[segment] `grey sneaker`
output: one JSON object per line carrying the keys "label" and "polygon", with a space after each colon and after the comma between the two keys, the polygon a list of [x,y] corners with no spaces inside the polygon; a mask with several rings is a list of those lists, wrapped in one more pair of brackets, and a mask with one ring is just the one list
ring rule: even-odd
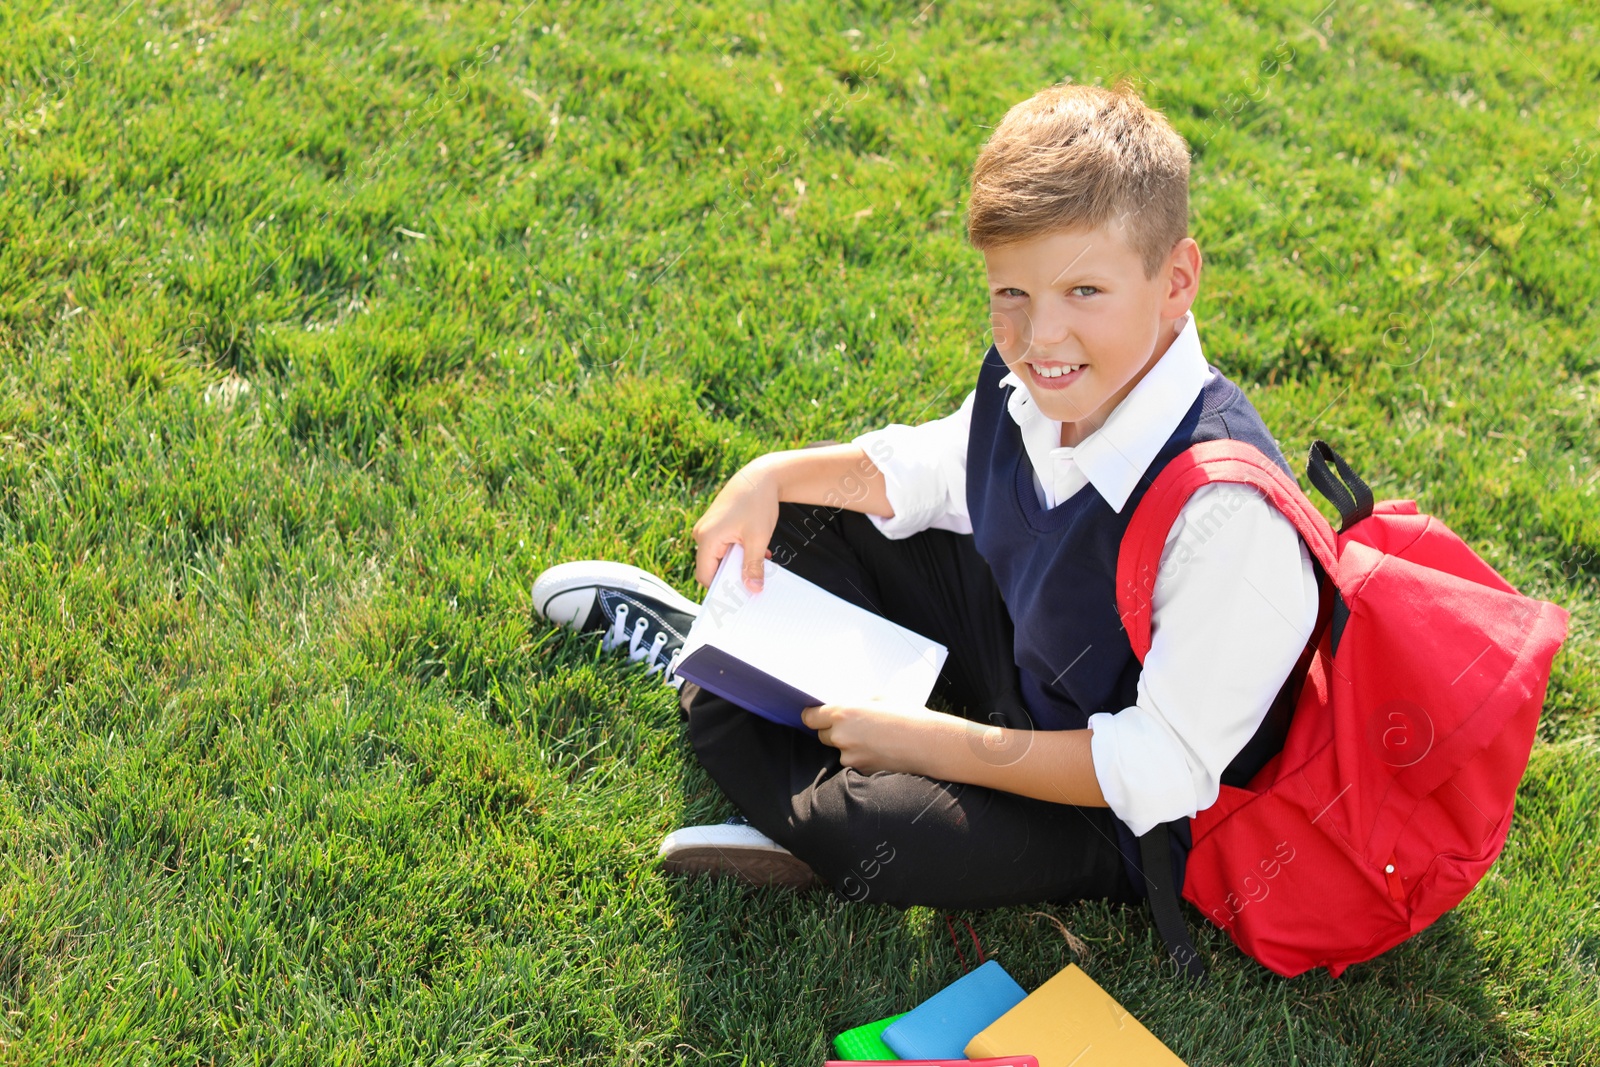
{"label": "grey sneaker", "polygon": [[553,566],[539,575],[532,586],[533,610],[553,622],[583,632],[602,632],[602,647],[608,651],[626,647],[630,661],[645,663],[648,673],[660,672],[663,682],[680,689],[685,680],[675,674],[686,635],[700,608],[660,578],[632,565],[606,561],[578,561]]}
{"label": "grey sneaker", "polygon": [[674,831],[664,839],[658,852],[664,869],[670,873],[688,875],[732,876],[748,884],[760,886],[776,885],[796,889],[819,887],[822,883],[810,866],[738,817],[724,824],[687,827]]}

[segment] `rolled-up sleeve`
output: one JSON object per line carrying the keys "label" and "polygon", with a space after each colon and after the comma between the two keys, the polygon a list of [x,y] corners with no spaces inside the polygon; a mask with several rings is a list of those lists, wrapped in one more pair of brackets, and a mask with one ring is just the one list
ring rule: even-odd
{"label": "rolled-up sleeve", "polygon": [[962,533],[972,532],[966,501],[966,456],[971,413],[975,393],[969,393],[959,409],[947,417],[916,425],[894,424],[853,438],[884,476],[887,497],[894,514],[888,518],[869,514],[870,519],[888,539],[901,539],[931,527]]}
{"label": "rolled-up sleeve", "polygon": [[1136,703],[1115,713],[1090,715],[1091,753],[1096,776],[1110,808],[1137,835],[1159,823],[1195,814],[1217,801],[1222,773],[1259,726],[1314,629],[1318,606],[1317,582],[1309,552],[1293,526],[1252,486],[1217,482],[1197,490],[1181,510],[1164,547],[1153,592],[1151,646],[1137,682]]}

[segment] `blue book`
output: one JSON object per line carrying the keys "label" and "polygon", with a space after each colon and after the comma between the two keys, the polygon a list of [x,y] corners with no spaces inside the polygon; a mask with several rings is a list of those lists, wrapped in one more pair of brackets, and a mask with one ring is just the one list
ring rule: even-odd
{"label": "blue book", "polygon": [[1025,999],[1027,994],[996,961],[991,960],[967,974],[903,1016],[883,1031],[880,1039],[904,1059],[964,1058],[968,1042]]}
{"label": "blue book", "polygon": [[765,559],[762,592],[751,594],[742,582],[743,547],[734,544],[724,557],[684,643],[675,673],[707,690],[772,721],[804,730],[800,710],[813,705],[864,703],[875,699],[925,706],[947,656],[946,647],[839,597]]}

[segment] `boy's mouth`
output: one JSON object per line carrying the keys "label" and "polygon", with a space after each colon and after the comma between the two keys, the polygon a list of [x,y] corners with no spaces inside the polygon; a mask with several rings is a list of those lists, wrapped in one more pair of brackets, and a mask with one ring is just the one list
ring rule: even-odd
{"label": "boy's mouth", "polygon": [[1039,387],[1047,390],[1062,389],[1075,382],[1087,365],[1073,365],[1062,363],[1040,363],[1028,362],[1028,366],[1033,382]]}

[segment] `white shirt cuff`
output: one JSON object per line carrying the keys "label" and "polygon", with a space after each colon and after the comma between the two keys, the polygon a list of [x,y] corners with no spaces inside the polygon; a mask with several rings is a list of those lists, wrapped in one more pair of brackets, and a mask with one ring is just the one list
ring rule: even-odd
{"label": "white shirt cuff", "polygon": [[[1091,715],[1086,724],[1091,731],[1091,755],[1097,780],[1111,810],[1138,836],[1169,819],[1196,814],[1192,771],[1181,755],[1181,743],[1135,704],[1115,714],[1102,712]],[[1160,817],[1159,812],[1175,813]]]}

